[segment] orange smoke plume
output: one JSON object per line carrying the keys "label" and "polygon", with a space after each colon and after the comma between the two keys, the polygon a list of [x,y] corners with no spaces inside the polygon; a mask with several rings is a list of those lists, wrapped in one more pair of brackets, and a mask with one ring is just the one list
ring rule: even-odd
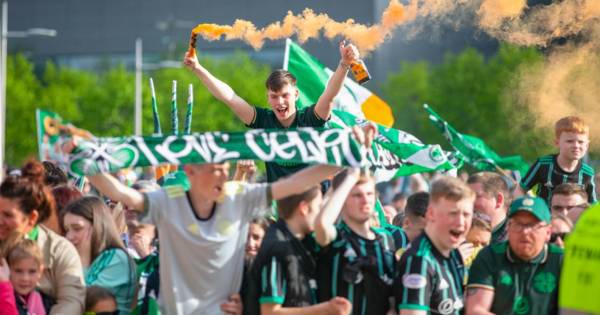
{"label": "orange smoke plume", "polygon": [[318,38],[323,34],[327,39],[332,39],[338,36],[348,39],[353,42],[362,53],[367,53],[372,51],[382,44],[387,37],[391,36],[392,32],[396,27],[413,19],[415,14],[406,14],[406,7],[397,0],[391,0],[382,15],[380,24],[370,25],[357,24],[352,18],[342,22],[334,21],[325,13],[316,13],[312,10],[307,8],[301,14],[295,15],[290,11],[283,20],[272,23],[263,28],[257,29],[253,23],[245,20],[236,20],[233,25],[200,24],[192,30],[190,42],[190,52],[195,46],[196,36],[200,35],[207,40],[215,40],[220,39],[224,36],[226,40],[240,39],[246,42],[257,50],[261,48],[266,40],[277,40],[287,38],[296,35],[299,42],[302,43],[310,39]]}

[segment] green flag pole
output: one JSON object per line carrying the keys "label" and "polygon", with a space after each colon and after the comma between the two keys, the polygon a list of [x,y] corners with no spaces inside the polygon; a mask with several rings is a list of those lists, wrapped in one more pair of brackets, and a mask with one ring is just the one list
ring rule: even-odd
{"label": "green flag pole", "polygon": [[177,81],[173,80],[172,89],[171,118],[172,125],[171,134],[174,135],[178,135],[178,123],[177,102],[177,98],[176,94],[177,88]]}
{"label": "green flag pole", "polygon": [[192,118],[193,104],[193,85],[189,84],[188,92],[187,109],[184,127],[184,134],[187,134],[186,135],[191,133]]}
{"label": "green flag pole", "polygon": [[154,128],[154,134],[161,135],[162,133],[157,105],[156,95],[155,90],[154,83],[152,78],[150,78],[150,83],[151,93],[152,101],[151,99],[152,105],[153,116]]}

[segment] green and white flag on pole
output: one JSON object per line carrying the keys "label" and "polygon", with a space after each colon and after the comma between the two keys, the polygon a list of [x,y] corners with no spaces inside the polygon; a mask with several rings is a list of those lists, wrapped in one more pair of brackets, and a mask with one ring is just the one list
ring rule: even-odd
{"label": "green and white flag on pole", "polygon": [[[389,128],[394,121],[388,105],[365,88],[346,77],[343,88],[336,99],[329,127],[344,128],[367,123],[367,119],[377,123],[379,134],[374,141],[372,153],[368,156],[377,182],[386,181],[399,176],[404,176],[417,173],[437,171],[445,171],[460,167],[462,160],[449,160],[448,153],[443,151],[439,145],[426,145],[412,135],[400,130]],[[283,67],[296,76],[298,89],[300,93],[297,105],[299,109],[316,103],[333,72],[322,64],[318,60],[289,39],[286,43],[286,50]]]}
{"label": "green and white flag on pole", "polygon": [[350,129],[331,129],[321,130],[309,128],[300,128],[295,130],[273,131],[258,129],[242,132],[210,132],[187,135],[154,136],[144,137],[139,136],[115,138],[100,138],[81,142],[70,156],[69,172],[74,175],[90,175],[102,172],[114,172],[120,169],[143,166],[157,166],[166,163],[176,165],[196,163],[218,163],[237,160],[257,160],[278,162],[295,161],[308,164],[328,164],[344,166],[361,167],[366,165],[366,150],[355,141]]}
{"label": "green and white flag on pole", "polygon": [[517,171],[523,176],[527,172],[529,165],[518,155],[502,157],[495,152],[482,140],[476,137],[459,133],[458,131],[444,120],[428,105],[424,103],[424,108],[429,114],[429,120],[441,131],[443,135],[457,151],[463,155],[466,162],[470,164],[478,170],[489,171],[495,171],[499,169],[505,169]]}

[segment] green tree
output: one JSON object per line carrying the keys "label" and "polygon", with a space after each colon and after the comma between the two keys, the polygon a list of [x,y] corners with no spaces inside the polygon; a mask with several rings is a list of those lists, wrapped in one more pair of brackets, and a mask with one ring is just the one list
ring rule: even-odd
{"label": "green tree", "polygon": [[540,155],[548,152],[552,135],[548,131],[536,128],[534,122],[535,117],[528,109],[527,104],[522,104],[511,91],[515,87],[519,72],[525,67],[534,67],[542,61],[543,55],[534,49],[522,48],[502,44],[497,54],[488,60],[480,53],[470,48],[457,55],[448,54],[440,65],[431,65],[425,62],[403,63],[399,72],[390,76],[383,86],[384,97],[392,104],[396,120],[396,127],[414,134],[425,142],[438,143],[449,149],[449,145],[428,120],[422,105],[427,103],[460,132],[481,138],[501,155],[521,154],[526,160],[531,160]]}
{"label": "green tree", "polygon": [[[41,79],[36,77],[33,64],[21,55],[9,56],[7,71],[7,113],[6,136],[6,160],[9,165],[18,166],[27,158],[37,156],[37,143],[35,117],[35,108],[41,108],[56,112],[64,119],[99,136],[105,137],[131,135],[134,129],[134,74],[123,66],[114,67],[98,72],[83,71],[66,67],[59,67],[52,63],[46,63]],[[218,130],[228,131],[245,130],[244,126],[224,104],[214,98],[191,72],[183,69],[160,69],[143,77],[143,134],[150,135],[153,131],[151,97],[148,80],[151,75],[155,81],[163,132],[169,134],[171,125],[171,80],[178,80],[178,104],[179,130],[182,131],[185,117],[188,89],[190,83],[194,85],[194,109],[192,131],[199,132]],[[263,82],[271,71],[268,66],[254,62],[245,54],[237,53],[225,59],[200,58],[202,63],[219,78],[230,85],[242,97],[252,104],[266,104],[266,92]]]}

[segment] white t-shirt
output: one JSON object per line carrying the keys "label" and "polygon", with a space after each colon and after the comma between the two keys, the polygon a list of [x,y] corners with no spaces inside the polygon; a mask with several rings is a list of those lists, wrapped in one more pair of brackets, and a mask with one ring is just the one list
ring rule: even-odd
{"label": "white t-shirt", "polygon": [[160,268],[160,293],[159,302],[163,314],[221,314],[220,305],[226,301],[230,295],[239,292],[242,277],[244,255],[249,223],[252,218],[264,215],[269,205],[267,190],[271,188],[266,184],[250,184],[239,182],[227,182],[224,187],[222,196],[209,218],[205,220],[200,219],[193,210],[187,194],[181,186],[173,186],[147,193],[147,214],[145,221],[157,226],[160,242],[159,248]]}

